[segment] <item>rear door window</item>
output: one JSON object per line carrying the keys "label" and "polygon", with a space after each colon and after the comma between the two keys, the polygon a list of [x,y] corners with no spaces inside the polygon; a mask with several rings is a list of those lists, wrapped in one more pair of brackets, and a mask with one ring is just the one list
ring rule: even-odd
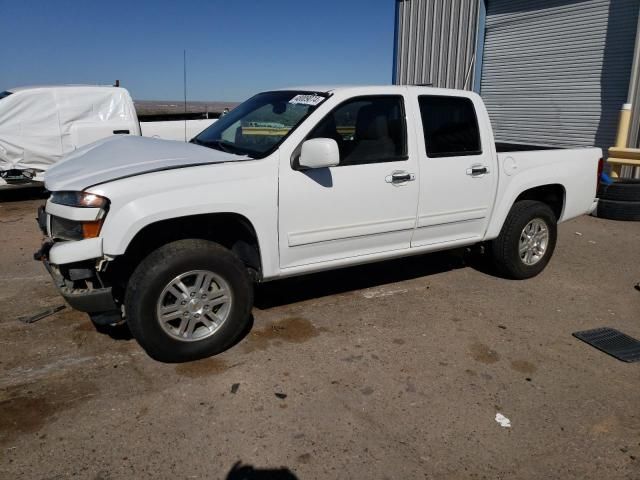
{"label": "rear door window", "polygon": [[481,143],[477,118],[472,101],[468,98],[444,96],[418,96],[419,104],[423,127],[424,138],[427,154],[430,158],[478,155],[482,153]]}

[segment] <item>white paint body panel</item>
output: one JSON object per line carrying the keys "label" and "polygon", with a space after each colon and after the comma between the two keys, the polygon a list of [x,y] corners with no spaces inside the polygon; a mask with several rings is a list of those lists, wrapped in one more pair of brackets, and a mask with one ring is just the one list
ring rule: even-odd
{"label": "white paint body panel", "polygon": [[[493,138],[487,113],[479,96],[471,92],[463,92],[442,89],[438,95],[469,98],[473,103],[478,120],[483,153],[477,155],[429,158],[422,138],[417,138],[420,173],[420,194],[417,213],[417,226],[411,241],[412,247],[435,245],[445,242],[460,241],[464,240],[470,243],[481,241],[484,235],[495,198],[495,193],[499,174],[495,155]],[[411,96],[418,131],[422,132],[422,122],[419,112],[418,97],[425,94],[422,89],[410,88]],[[474,166],[482,166],[488,168],[488,173],[481,176],[469,176],[468,171]]]}
{"label": "white paint body panel", "polygon": [[188,141],[197,135],[216,121],[216,119],[200,119],[198,120],[179,120],[151,122],[140,122],[142,136],[147,137],[167,140]]}
{"label": "white paint body panel", "polygon": [[82,191],[90,186],[155,171],[196,165],[235,161],[248,160],[248,158],[182,142],[153,139],[142,137],[111,137],[98,141],[79,150],[51,168],[45,175],[46,188],[51,191],[67,190]]}
{"label": "white paint body panel", "polygon": [[[149,139],[124,139],[100,142],[50,171],[46,178],[48,189],[85,190],[109,198],[110,204],[100,235],[101,253],[111,258],[123,254],[134,237],[145,227],[161,220],[210,213],[233,213],[244,216],[253,226],[258,237],[264,281],[289,276],[472,244],[496,237],[515,199],[526,189],[544,185],[561,185],[567,194],[560,222],[590,212],[595,197],[597,164],[602,152],[598,149],[554,150],[496,153],[488,117],[479,97],[474,93],[421,87],[382,86],[378,87],[343,87],[330,90],[331,97],[316,110],[267,158],[253,160],[201,147]],[[334,167],[303,171],[293,170],[291,157],[306,136],[327,113],[344,100],[357,96],[384,94],[402,95],[405,101],[408,147],[408,161]],[[478,158],[467,157],[430,159],[426,156],[417,100],[417,94],[464,96],[473,100],[480,125],[483,154]],[[414,180],[401,185],[388,184],[385,180],[395,169],[414,174]],[[475,163],[487,164],[490,173],[480,178],[470,178],[465,171]],[[64,256],[65,261],[74,261],[71,256]]]}
{"label": "white paint body panel", "polygon": [[102,242],[103,238],[94,238],[79,241],[70,241],[58,242],[54,244],[49,252],[49,261],[55,265],[60,265],[103,257]]}
{"label": "white paint body panel", "polygon": [[[405,95],[405,89],[400,90],[395,87],[376,87],[373,91],[363,87],[352,93],[352,89],[338,90],[305,121],[281,147],[280,166],[279,240],[280,264],[284,272],[289,268],[381,252],[408,249],[415,224],[415,213],[418,196],[418,182],[412,181],[397,185],[385,182],[386,177],[395,171],[417,172],[417,154],[413,144],[409,143],[408,160],[403,161],[332,167],[314,170],[298,171],[291,168],[291,157],[296,149],[319,121],[337,105],[355,96],[366,95]],[[414,135],[412,122],[407,122],[410,139]]]}
{"label": "white paint body panel", "polygon": [[[258,237],[265,271],[274,272],[278,271],[277,229],[277,169],[278,155],[274,154],[264,159],[223,163],[214,163],[193,167],[159,171],[142,175],[138,175],[92,187],[88,191],[109,198],[111,202],[109,212],[106,216],[100,235],[104,240],[104,255],[115,256],[123,254],[133,237],[146,226],[159,221],[178,217],[211,213],[235,213],[243,216],[252,223]],[[216,154],[223,152],[193,146]]]}
{"label": "white paint body panel", "polygon": [[521,192],[542,185],[561,185],[565,192],[565,202],[559,222],[563,222],[581,215],[590,213],[596,194],[598,160],[603,156],[600,148],[579,148],[578,149],[550,150],[501,153],[497,155],[499,165],[503,165],[506,158],[511,157],[517,166],[511,175],[500,174],[495,205],[485,236],[486,240],[497,237],[511,206]]}

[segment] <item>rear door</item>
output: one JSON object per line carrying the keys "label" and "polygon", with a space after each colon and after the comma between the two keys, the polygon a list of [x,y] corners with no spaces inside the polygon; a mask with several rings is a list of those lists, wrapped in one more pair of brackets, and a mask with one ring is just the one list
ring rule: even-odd
{"label": "rear door", "polygon": [[487,125],[479,123],[477,111],[482,111],[484,120],[484,110],[478,97],[417,94],[413,99],[417,104],[422,131],[418,143],[420,175],[420,193],[417,218],[417,227],[410,244],[414,247],[454,242],[480,240],[484,235],[494,199],[497,183],[497,173],[491,134]]}
{"label": "rear door", "polygon": [[[296,151],[282,148],[279,180],[279,213],[280,257],[281,269],[408,248],[415,225],[415,218],[418,196],[417,154],[414,143],[410,143],[405,112],[405,95],[397,95],[398,89],[389,90],[396,94],[362,96],[346,99],[330,110],[304,138],[332,138],[339,144],[340,164],[334,167],[300,171],[296,166]],[[289,148],[299,148],[300,143]]]}

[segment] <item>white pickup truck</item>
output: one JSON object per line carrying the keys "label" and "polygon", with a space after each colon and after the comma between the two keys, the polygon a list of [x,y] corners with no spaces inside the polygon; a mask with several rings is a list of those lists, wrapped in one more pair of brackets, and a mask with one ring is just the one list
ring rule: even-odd
{"label": "white pickup truck", "polygon": [[53,193],[39,213],[39,222],[48,239],[35,257],[43,260],[70,306],[89,313],[97,325],[125,320],[136,339],[153,358],[172,362],[206,357],[228,348],[246,328],[252,306],[253,283],[380,260],[484,243],[502,275],[522,280],[540,273],[549,261],[556,245],[557,223],[591,212],[595,207],[600,148],[555,149],[495,144],[488,114],[479,96],[471,92],[411,86],[369,86],[365,87],[313,87],[271,91],[255,95],[193,139],[190,144],[132,137],[105,139],[79,150],[46,172],[46,188]]}
{"label": "white pickup truck", "polygon": [[75,149],[100,139],[115,135],[131,135],[185,141],[191,138],[213,123],[216,119],[180,120],[157,122],[139,122],[134,104],[127,90],[123,88],[106,86],[63,85],[59,86],[40,86],[15,88],[0,92],[0,189],[15,188],[32,185],[36,182],[41,182],[45,171]]}

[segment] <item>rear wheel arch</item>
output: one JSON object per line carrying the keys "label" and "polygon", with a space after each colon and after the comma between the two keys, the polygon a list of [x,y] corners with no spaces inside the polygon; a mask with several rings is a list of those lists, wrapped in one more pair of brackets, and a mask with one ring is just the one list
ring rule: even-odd
{"label": "rear wheel arch", "polygon": [[564,210],[566,195],[566,191],[564,186],[560,184],[547,184],[529,188],[520,193],[513,202],[512,205],[515,205],[518,201],[529,200],[538,201],[549,206],[558,220],[560,219]]}
{"label": "rear wheel arch", "polygon": [[566,203],[566,188],[561,184],[545,184],[529,187],[516,193],[511,191],[498,198],[496,207],[485,236],[485,240],[491,240],[497,237],[507,220],[510,213],[518,202],[526,200],[538,201],[548,206],[552,211],[558,223],[562,217]]}

